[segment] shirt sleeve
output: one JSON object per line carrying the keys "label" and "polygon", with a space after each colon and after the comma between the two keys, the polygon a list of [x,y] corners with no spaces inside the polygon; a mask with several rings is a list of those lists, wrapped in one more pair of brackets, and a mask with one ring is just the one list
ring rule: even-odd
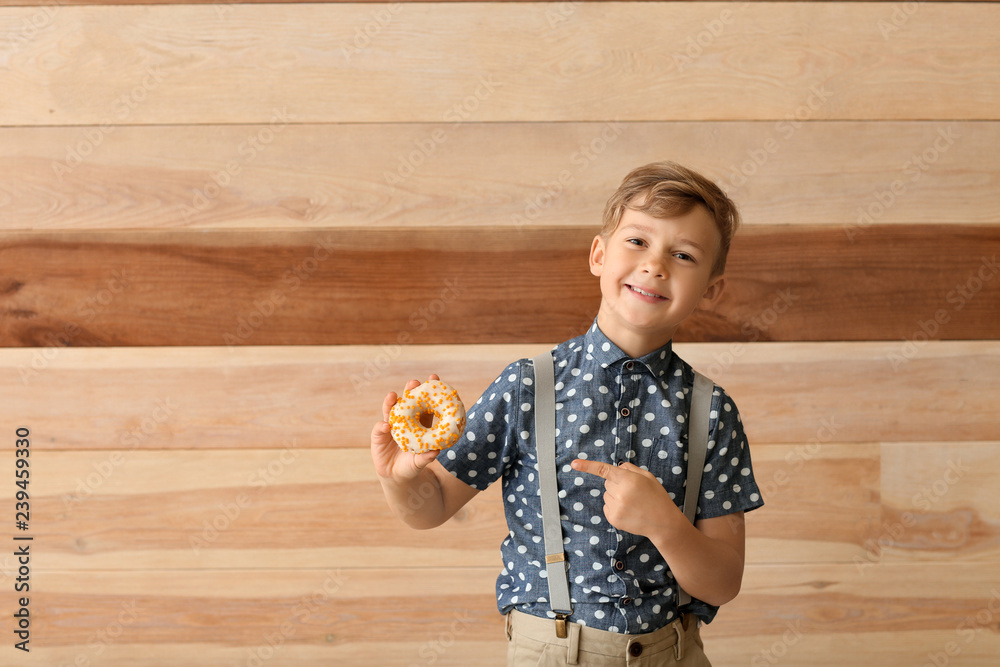
{"label": "shirt sleeve", "polygon": [[734,402],[722,388],[715,386],[710,413],[711,426],[698,510],[698,518],[706,519],[758,508],[764,504],[753,473],[749,447],[740,416]]}
{"label": "shirt sleeve", "polygon": [[520,413],[530,411],[531,406],[524,407],[521,400],[521,390],[525,382],[524,369],[526,360],[520,360],[509,365],[483,393],[472,408],[468,410],[465,430],[457,443],[439,454],[437,459],[443,467],[460,480],[478,490],[484,490],[502,476],[507,467],[518,458],[517,453],[519,442],[529,437],[530,426],[521,426]]}

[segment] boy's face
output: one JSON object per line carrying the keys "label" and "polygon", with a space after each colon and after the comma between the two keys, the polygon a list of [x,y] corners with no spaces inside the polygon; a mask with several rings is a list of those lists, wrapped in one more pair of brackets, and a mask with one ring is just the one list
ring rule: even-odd
{"label": "boy's face", "polygon": [[672,338],[678,326],[699,306],[711,305],[721,294],[724,283],[724,276],[711,276],[712,266],[721,244],[721,235],[708,211],[700,205],[683,215],[662,220],[632,209],[626,209],[617,228],[607,240],[598,235],[594,240],[590,256],[591,273],[600,278],[602,300],[598,316],[598,324],[603,332],[629,355],[637,357],[659,348]]}

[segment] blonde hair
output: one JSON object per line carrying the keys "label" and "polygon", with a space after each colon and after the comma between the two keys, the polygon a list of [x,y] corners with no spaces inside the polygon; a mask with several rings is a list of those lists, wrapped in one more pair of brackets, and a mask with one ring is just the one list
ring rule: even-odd
{"label": "blonde hair", "polygon": [[740,217],[736,205],[714,182],[692,170],[670,161],[661,161],[637,168],[628,174],[614,194],[609,198],[604,211],[601,235],[607,240],[617,227],[626,209],[636,210],[658,218],[667,218],[686,214],[699,205],[704,206],[712,217],[721,235],[720,249],[713,264],[712,276],[721,275],[725,272],[726,261],[731,242],[740,224]]}

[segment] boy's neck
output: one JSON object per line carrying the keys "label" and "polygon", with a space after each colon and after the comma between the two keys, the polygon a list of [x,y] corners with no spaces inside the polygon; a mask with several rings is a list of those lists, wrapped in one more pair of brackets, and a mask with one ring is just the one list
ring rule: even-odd
{"label": "boy's neck", "polygon": [[610,340],[624,352],[632,358],[637,359],[663,347],[672,340],[673,331],[653,336],[648,336],[637,332],[625,331],[617,331],[612,327],[603,326],[600,314],[598,320],[598,326],[604,334]]}

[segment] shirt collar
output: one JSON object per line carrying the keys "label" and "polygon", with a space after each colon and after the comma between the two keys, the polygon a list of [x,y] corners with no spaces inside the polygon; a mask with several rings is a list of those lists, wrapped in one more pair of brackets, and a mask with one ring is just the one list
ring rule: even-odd
{"label": "shirt collar", "polygon": [[[584,338],[584,351],[603,367],[611,367],[620,362],[631,358],[604,334],[599,327],[596,318]],[[637,359],[647,367],[654,377],[660,378],[665,376],[671,364],[672,352],[672,340],[661,347]]]}

